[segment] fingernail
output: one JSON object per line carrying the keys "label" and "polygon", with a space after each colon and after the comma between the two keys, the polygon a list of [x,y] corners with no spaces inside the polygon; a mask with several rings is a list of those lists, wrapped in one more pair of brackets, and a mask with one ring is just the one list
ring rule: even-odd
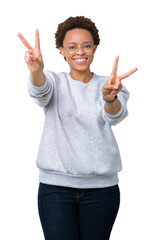
{"label": "fingernail", "polygon": [[118,89],[118,86],[114,86],[114,89]]}

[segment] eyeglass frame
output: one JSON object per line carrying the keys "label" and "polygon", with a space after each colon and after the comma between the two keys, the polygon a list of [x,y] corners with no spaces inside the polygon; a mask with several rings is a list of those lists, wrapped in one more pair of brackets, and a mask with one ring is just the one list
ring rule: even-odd
{"label": "eyeglass frame", "polygon": [[[70,51],[69,49],[65,48],[64,46],[63,47],[70,55],[74,55],[79,50],[79,46],[82,47],[83,44],[87,44],[87,43],[94,43],[92,41],[85,41],[85,42],[83,42],[82,44],[78,44],[74,42],[71,42],[67,44],[76,44],[77,47],[77,49],[74,50],[73,51],[72,53],[69,53]],[[92,45],[92,50],[90,51],[91,54],[93,51],[95,45],[94,44]],[[86,52],[83,48],[82,49],[84,52]],[[72,50],[71,51],[72,51]]]}

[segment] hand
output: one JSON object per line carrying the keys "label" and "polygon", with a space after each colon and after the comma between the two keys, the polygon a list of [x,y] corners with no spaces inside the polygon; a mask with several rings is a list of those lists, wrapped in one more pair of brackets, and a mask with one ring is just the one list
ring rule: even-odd
{"label": "hand", "polygon": [[121,80],[128,77],[132,74],[138,70],[138,68],[135,68],[124,74],[120,76],[117,76],[117,69],[119,57],[118,55],[115,59],[115,60],[111,74],[109,78],[104,85],[102,89],[102,93],[105,99],[109,101],[113,100],[118,93],[122,88],[122,85]]}
{"label": "hand", "polygon": [[33,73],[37,73],[43,71],[44,66],[42,57],[40,47],[39,32],[36,28],[35,35],[35,46],[33,49],[31,46],[22,35],[23,34],[19,33],[17,34],[20,39],[24,45],[24,46],[29,50],[25,52],[25,56],[24,58],[28,67],[32,74]]}

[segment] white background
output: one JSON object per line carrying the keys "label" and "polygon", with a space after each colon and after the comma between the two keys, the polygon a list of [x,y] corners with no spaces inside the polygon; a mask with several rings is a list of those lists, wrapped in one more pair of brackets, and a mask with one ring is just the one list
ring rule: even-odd
{"label": "white background", "polygon": [[41,48],[46,69],[56,72],[69,71],[67,64],[56,48],[54,36],[58,24],[71,16],[83,15],[92,19],[99,30],[101,42],[95,55],[91,70],[99,75],[109,75],[116,55],[120,57],[118,68],[118,74],[122,74],[134,67],[138,67],[139,71],[123,81],[131,95],[128,103],[129,115],[123,122],[113,128],[116,137],[120,148],[123,164],[123,171],[119,174],[121,194],[121,206],[111,236],[111,240],[147,240],[155,239],[154,225],[155,207],[155,173],[154,155],[155,143],[154,138],[155,130],[154,125],[155,119],[154,115],[155,87],[154,71],[155,41],[154,26],[155,18],[153,0],[132,0],[128,1],[122,0],[105,0],[100,1],[80,0],[53,1],[49,0],[42,1],[36,0],[23,1],[19,0],[9,1],[5,0],[0,7],[0,65],[1,69],[0,90],[0,110],[1,114],[0,123],[0,239],[7,240],[11,239],[22,240],[34,239],[43,240],[43,235],[38,215],[37,205],[38,173],[35,162],[43,126],[44,114],[41,108],[35,104],[28,94],[27,89],[27,82],[29,71],[24,61],[25,48],[17,37],[17,32],[21,32],[32,46],[34,43],[34,32],[37,27],[40,33]]}

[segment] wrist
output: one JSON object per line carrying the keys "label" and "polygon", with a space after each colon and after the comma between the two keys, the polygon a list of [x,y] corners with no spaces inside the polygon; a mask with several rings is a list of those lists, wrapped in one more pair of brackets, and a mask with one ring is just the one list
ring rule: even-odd
{"label": "wrist", "polygon": [[39,72],[31,73],[31,77],[30,77],[32,84],[36,86],[40,86],[44,84],[45,80],[45,76],[43,71]]}
{"label": "wrist", "polygon": [[111,108],[111,103],[115,102],[118,98],[117,95],[112,99],[106,99],[103,94],[103,99]]}
{"label": "wrist", "polygon": [[44,74],[42,73],[44,72],[42,67],[37,70],[31,71],[30,71],[32,76],[40,75]]}
{"label": "wrist", "polygon": [[103,99],[105,102],[112,103],[113,102],[118,98],[117,95],[113,98],[112,99],[108,98],[105,98],[103,94]]}

